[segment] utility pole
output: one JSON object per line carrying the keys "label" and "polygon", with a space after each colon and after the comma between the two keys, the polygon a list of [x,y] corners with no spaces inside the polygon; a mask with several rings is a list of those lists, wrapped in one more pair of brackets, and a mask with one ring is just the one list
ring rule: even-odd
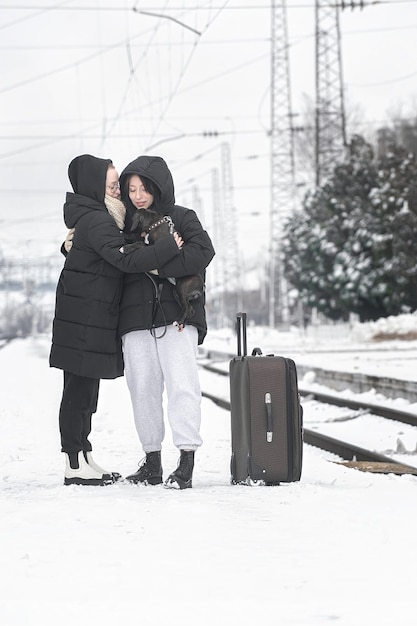
{"label": "utility pole", "polygon": [[344,95],[341,50],[341,42],[339,18],[339,5],[332,0],[316,0],[315,4],[316,44],[316,127],[315,155],[316,185],[319,186],[333,170],[335,164],[343,158],[346,142]]}
{"label": "utility pole", "polygon": [[237,223],[236,208],[234,204],[230,144],[225,142],[221,144],[222,202],[222,208],[223,212],[222,219],[223,229],[220,235],[224,240],[223,250],[224,292],[226,313],[234,317],[238,311],[241,300],[241,287],[240,283],[237,232]]}
{"label": "utility pole", "polygon": [[192,187],[192,199],[191,206],[198,215],[200,221],[205,225],[205,216],[203,204],[202,199],[198,185],[194,184]]}
{"label": "utility pole", "polygon": [[220,191],[219,172],[218,168],[212,168],[212,184],[213,224],[213,241],[216,252],[216,255],[213,261],[214,287],[212,291],[215,311],[216,327],[221,328],[225,326],[225,311],[224,300],[225,296],[224,292],[225,288],[224,277],[224,241],[221,235],[220,225],[222,221],[221,200]]}
{"label": "utility pole", "polygon": [[287,288],[283,273],[281,250],[282,229],[284,220],[292,213],[295,207],[295,181],[294,150],[289,61],[287,15],[286,0],[281,0],[278,5],[272,0],[271,67],[271,190],[270,235],[269,284],[269,326],[274,328],[276,321],[284,323],[288,321],[288,307]]}

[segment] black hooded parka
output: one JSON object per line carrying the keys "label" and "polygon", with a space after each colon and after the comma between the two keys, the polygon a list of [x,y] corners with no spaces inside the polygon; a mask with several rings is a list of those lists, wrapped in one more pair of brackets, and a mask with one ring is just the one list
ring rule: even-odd
{"label": "black hooded parka", "polygon": [[[128,230],[128,219],[132,217],[136,209],[129,199],[128,186],[130,176],[134,174],[151,181],[160,190],[160,198],[149,207],[163,215],[170,216],[175,225],[175,229],[184,240],[184,245],[177,256],[158,269],[158,276],[143,274],[125,275],[123,293],[120,312],[119,329],[121,336],[131,331],[163,327],[172,323],[179,317],[180,307],[174,296],[174,288],[168,277],[176,278],[198,273],[205,277],[205,270],[214,256],[215,252],[210,238],[193,210],[175,204],[174,185],[171,173],[166,163],[161,157],[144,155],[137,158],[125,167],[120,176],[120,183],[122,198],[127,209],[128,215],[126,222]],[[198,344],[203,343],[207,330],[205,311],[205,296],[193,304],[196,313],[186,323],[196,327],[198,331]]]}
{"label": "black hooded parka", "polygon": [[154,246],[148,246],[126,255],[119,251],[124,243],[124,237],[105,205],[105,191],[107,170],[112,160],[99,158],[89,155],[83,155],[76,158],[70,163],[68,173],[74,193],[67,192],[64,208],[64,220],[67,228],[75,228],[72,246],[67,256],[57,285],[55,317],[53,323],[52,345],[50,355],[50,366],[84,377],[112,379],[123,375],[123,363],[120,338],[117,333],[120,300],[122,292],[124,272],[144,272],[164,266],[169,260],[179,255],[180,251],[173,237],[164,238]]}

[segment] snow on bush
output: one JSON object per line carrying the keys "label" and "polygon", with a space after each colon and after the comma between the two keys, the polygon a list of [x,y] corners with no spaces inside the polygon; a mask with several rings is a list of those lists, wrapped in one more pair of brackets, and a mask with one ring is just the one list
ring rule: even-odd
{"label": "snow on bush", "polygon": [[409,314],[402,314],[379,319],[373,322],[357,323],[353,324],[351,335],[355,340],[368,341],[408,340],[417,340],[417,310],[413,313]]}

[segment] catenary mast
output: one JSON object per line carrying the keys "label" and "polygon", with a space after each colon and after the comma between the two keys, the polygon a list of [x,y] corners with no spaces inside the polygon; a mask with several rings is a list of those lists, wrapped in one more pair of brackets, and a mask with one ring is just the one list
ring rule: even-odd
{"label": "catenary mast", "polygon": [[274,327],[277,321],[283,323],[288,322],[288,313],[287,290],[283,272],[280,240],[281,242],[283,223],[295,208],[295,192],[294,149],[289,66],[287,15],[286,0],[282,0],[278,3],[272,0],[271,67],[271,180],[270,237],[269,280],[269,326]]}
{"label": "catenary mast", "polygon": [[316,0],[315,4],[316,44],[316,73],[315,80],[316,86],[315,157],[316,186],[321,185],[332,171],[335,163],[340,162],[344,154],[346,141],[344,95],[341,52],[341,44],[339,14],[339,5],[332,0]]}

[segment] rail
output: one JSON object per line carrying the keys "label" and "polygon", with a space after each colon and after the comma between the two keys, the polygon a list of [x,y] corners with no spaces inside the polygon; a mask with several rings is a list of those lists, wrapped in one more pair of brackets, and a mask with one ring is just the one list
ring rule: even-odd
{"label": "rail", "polygon": [[[356,410],[366,410],[374,414],[385,418],[404,423],[417,427],[417,414],[396,409],[386,406],[367,402],[355,399],[346,398],[336,394],[322,392],[299,386],[299,391],[301,396],[312,398],[322,403],[331,404],[337,406],[342,406]],[[202,364],[201,367],[222,376],[229,376],[228,372],[211,364]]]}
{"label": "rail", "polygon": [[[304,443],[334,454],[338,456],[345,461],[347,466],[355,467],[364,471],[370,471],[384,473],[409,474],[417,474],[417,468],[403,463],[392,458],[378,453],[309,429],[303,428],[303,439]],[[364,409],[374,414],[393,420],[417,426],[417,415],[387,407],[343,398],[339,396],[304,389],[300,390],[300,395],[304,395],[323,403],[332,404],[336,406],[345,406],[352,409]],[[202,395],[223,409],[230,411],[230,401],[209,392],[203,390]],[[221,376],[229,376],[228,372],[210,364],[201,364],[201,367]]]}

